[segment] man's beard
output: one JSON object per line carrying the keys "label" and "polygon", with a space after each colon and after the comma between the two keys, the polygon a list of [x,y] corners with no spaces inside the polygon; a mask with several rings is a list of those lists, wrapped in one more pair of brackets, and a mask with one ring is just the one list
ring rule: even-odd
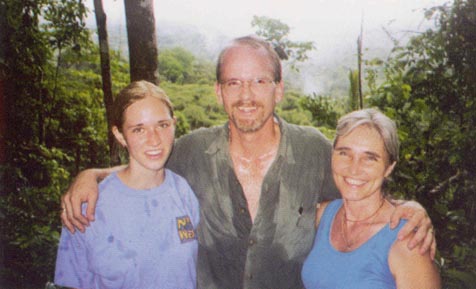
{"label": "man's beard", "polygon": [[[252,102],[247,105],[244,105],[243,102],[238,102],[233,105],[232,110],[232,116],[231,120],[236,128],[243,133],[248,133],[255,132],[262,128],[268,118],[264,115],[263,104],[255,102]],[[252,119],[240,119],[235,116],[234,112],[239,110],[239,108],[244,106],[254,107],[258,110],[260,110],[256,118]]]}

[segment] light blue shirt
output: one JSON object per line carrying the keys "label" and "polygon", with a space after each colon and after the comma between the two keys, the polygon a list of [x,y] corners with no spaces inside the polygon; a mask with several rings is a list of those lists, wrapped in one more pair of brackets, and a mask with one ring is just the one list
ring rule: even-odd
{"label": "light blue shirt", "polygon": [[85,232],[72,234],[63,228],[58,251],[55,275],[55,284],[68,287],[83,288],[109,288],[113,289],[126,288],[172,288],[177,289],[196,288],[196,262],[198,245],[195,230],[199,221],[198,201],[185,179],[167,169],[165,180],[160,186],[147,190],[137,190],[126,187],[114,173],[99,184],[100,193],[96,210],[96,219]]}
{"label": "light blue shirt", "polygon": [[304,284],[307,289],[315,288],[330,289],[344,289],[348,288],[357,289],[375,289],[396,288],[396,284],[388,264],[388,255],[392,245],[396,240],[398,232],[406,222],[402,220],[398,227],[393,230],[390,229],[388,224],[373,236],[365,243],[358,248],[350,252],[341,252],[336,250],[330,242],[330,230],[335,216],[342,204],[342,200],[338,199],[331,202],[326,208],[320,222],[313,248],[304,263],[302,271],[302,279]]}

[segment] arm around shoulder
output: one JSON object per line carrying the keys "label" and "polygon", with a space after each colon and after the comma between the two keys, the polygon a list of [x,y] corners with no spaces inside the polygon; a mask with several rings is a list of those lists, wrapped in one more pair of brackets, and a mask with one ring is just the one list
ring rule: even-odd
{"label": "arm around shoulder", "polygon": [[[94,212],[98,194],[98,181],[106,177],[112,172],[120,170],[124,168],[124,166],[116,166],[116,167],[101,169],[88,169],[80,172],[61,199],[61,206],[63,210],[61,217],[64,226],[66,226],[70,232],[74,232],[77,229],[83,232],[86,226],[89,225],[89,221],[94,221]],[[86,216],[82,215],[82,203],[88,203],[86,211]]]}
{"label": "arm around shoulder", "polygon": [[407,239],[395,241],[389,253],[388,261],[389,263],[390,269],[395,278],[397,287],[399,289],[421,288],[422,289],[437,289],[441,288],[441,281],[439,273],[435,263],[431,260],[429,251],[422,256],[417,250],[411,250],[406,246]]}

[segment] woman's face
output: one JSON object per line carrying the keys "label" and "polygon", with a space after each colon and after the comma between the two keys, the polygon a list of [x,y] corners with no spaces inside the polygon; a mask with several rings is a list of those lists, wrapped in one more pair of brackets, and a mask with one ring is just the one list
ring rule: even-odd
{"label": "woman's face", "polygon": [[155,172],[163,170],[165,164],[171,152],[173,146],[175,130],[175,119],[171,117],[168,107],[159,99],[155,97],[147,97],[131,104],[124,112],[124,121],[121,133],[115,128],[113,131],[117,139],[122,145],[126,147],[129,153],[129,164],[132,169]]}
{"label": "woman's face", "polygon": [[394,167],[395,163],[388,165],[388,158],[383,141],[380,135],[376,130],[365,125],[356,128],[348,134],[338,138],[333,151],[332,158],[332,169],[335,182],[343,198],[352,201],[356,201],[371,198],[380,198],[382,185],[385,178],[390,175]]}

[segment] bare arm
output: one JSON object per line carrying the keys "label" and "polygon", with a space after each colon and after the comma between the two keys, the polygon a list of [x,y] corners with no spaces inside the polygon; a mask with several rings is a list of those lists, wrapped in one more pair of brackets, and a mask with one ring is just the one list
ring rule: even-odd
{"label": "bare arm", "polygon": [[392,229],[396,227],[401,219],[407,219],[408,221],[398,234],[398,239],[401,240],[406,239],[408,249],[411,250],[418,246],[420,254],[424,254],[428,251],[430,251],[430,256],[433,261],[436,251],[436,241],[434,237],[434,232],[432,223],[426,211],[418,202],[412,201],[395,201],[396,209],[391,217],[390,226]]}
{"label": "bare arm", "polygon": [[[90,221],[94,221],[94,216],[96,204],[98,196],[98,182],[106,177],[112,172],[121,170],[125,166],[117,166],[112,168],[100,169],[88,169],[80,172],[68,189],[68,190],[61,198],[61,206],[63,210],[61,214],[61,219],[64,226],[73,234],[77,228],[80,232],[84,232],[86,226],[88,226]],[[86,210],[86,216],[83,217],[81,207],[83,203],[88,203]]]}
{"label": "bare arm", "polygon": [[406,240],[397,240],[391,249],[388,258],[390,269],[395,278],[397,287],[399,289],[409,289],[413,288],[430,289],[437,289],[441,288],[441,282],[439,273],[428,252],[422,255],[410,249],[406,246]]}

